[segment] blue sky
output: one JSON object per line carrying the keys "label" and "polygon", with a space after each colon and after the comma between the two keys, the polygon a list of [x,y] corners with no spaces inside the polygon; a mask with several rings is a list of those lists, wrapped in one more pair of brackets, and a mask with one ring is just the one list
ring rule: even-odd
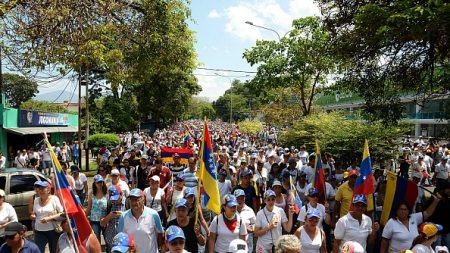
{"label": "blue sky", "polygon": [[[231,0],[192,0],[191,7],[193,21],[188,25],[196,34],[196,42],[195,47],[198,54],[199,67],[218,69],[226,69],[250,71],[256,71],[256,67],[251,67],[242,57],[244,50],[253,46],[258,39],[273,40],[278,39],[277,35],[273,32],[262,29],[245,24],[245,21],[250,21],[257,25],[263,26],[274,29],[282,36],[291,28],[292,19],[319,14],[319,10],[312,0],[249,0],[245,1]],[[242,81],[251,78],[252,74],[245,74],[197,69],[195,73],[203,90],[199,95],[213,101],[223,94],[230,86],[231,80],[236,78]],[[48,88],[40,88],[41,94],[57,90],[63,90],[67,83],[66,79]],[[72,93],[72,87],[67,89]],[[77,93],[73,98],[77,100]]]}

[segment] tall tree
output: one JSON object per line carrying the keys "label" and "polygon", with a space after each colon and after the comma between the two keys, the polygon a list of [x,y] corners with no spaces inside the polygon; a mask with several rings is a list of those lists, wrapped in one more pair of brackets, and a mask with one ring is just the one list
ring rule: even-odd
{"label": "tall tree", "polygon": [[5,39],[4,51],[8,56],[9,60],[22,70],[33,69],[42,70],[50,65],[55,66],[63,75],[71,70],[87,74],[108,83],[115,98],[120,98],[122,93],[129,91],[134,93],[139,104],[138,111],[141,118],[146,120],[150,113],[157,122],[173,120],[185,110],[189,103],[190,97],[200,91],[200,87],[192,73],[196,66],[196,56],[193,44],[193,34],[186,23],[190,18],[189,2],[184,0],[103,1],[99,0],[32,0],[30,1],[16,1],[7,8],[3,19],[5,24],[2,28]]}
{"label": "tall tree", "polygon": [[298,97],[301,110],[303,116],[310,114],[314,97],[318,92],[320,87],[324,86],[327,82],[327,76],[334,71],[335,64],[331,57],[329,45],[329,35],[318,16],[298,19],[293,21],[293,29],[285,36],[278,41],[257,41],[256,46],[244,52],[244,57],[252,66],[259,64],[255,78],[250,83],[255,93],[265,95],[272,87],[292,87],[299,91]]}
{"label": "tall tree", "polygon": [[30,99],[35,96],[38,92],[38,84],[34,81],[28,79],[28,78],[14,74],[7,73],[3,75],[3,90],[10,106],[14,107],[18,107],[24,102]]}
{"label": "tall tree", "polygon": [[445,1],[424,0],[362,1],[318,0],[326,23],[331,35],[331,41],[335,49],[335,53],[342,62],[342,77],[338,83],[338,88],[356,92],[366,101],[365,109],[371,120],[381,119],[388,123],[395,123],[401,118],[402,108],[399,97],[404,94],[415,95],[420,106],[429,99],[441,95],[447,95],[450,85],[450,47],[449,43],[450,29],[450,5]]}

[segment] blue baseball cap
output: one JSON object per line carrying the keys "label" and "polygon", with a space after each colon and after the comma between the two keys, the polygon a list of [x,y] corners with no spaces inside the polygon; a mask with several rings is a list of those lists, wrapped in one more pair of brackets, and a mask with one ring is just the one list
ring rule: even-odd
{"label": "blue baseball cap", "polygon": [[165,232],[166,238],[166,239],[169,243],[175,239],[179,238],[186,239],[183,230],[179,227],[174,225],[170,225],[166,230],[166,234]]}
{"label": "blue baseball cap", "polygon": [[104,182],[104,178],[100,175],[98,174],[94,176],[94,181],[95,183]]}
{"label": "blue baseball cap", "polygon": [[175,204],[175,208],[184,207],[184,208],[188,208],[187,201],[186,199],[182,198],[181,198],[177,200]]}
{"label": "blue baseball cap", "polygon": [[276,197],[276,195],[274,191],[272,190],[267,190],[264,195],[265,200],[266,199],[272,196],[275,197]]}
{"label": "blue baseball cap", "polygon": [[134,240],[132,235],[121,232],[115,236],[113,240],[112,245],[113,246],[111,250],[113,252],[119,252],[124,253],[128,252],[129,248],[134,248]]}
{"label": "blue baseball cap", "polygon": [[178,174],[175,178],[177,180],[179,180],[184,181],[185,179],[185,175],[182,173]]}
{"label": "blue baseball cap", "polygon": [[319,194],[318,190],[315,188],[310,188],[308,191],[308,196],[312,196],[317,195]]}
{"label": "blue baseball cap", "polygon": [[131,190],[129,196],[130,197],[137,197],[135,198],[143,197],[144,195],[144,194],[141,189],[137,188],[135,188]]}
{"label": "blue baseball cap", "polygon": [[285,177],[289,177],[290,176],[290,172],[286,170],[285,169],[282,173],[282,177],[284,178]]}
{"label": "blue baseball cap", "polygon": [[186,198],[190,196],[195,195],[195,191],[194,188],[187,187],[186,189],[185,187],[184,197]]}
{"label": "blue baseball cap", "polygon": [[120,187],[116,185],[111,185],[113,186],[110,186],[108,190],[109,192],[109,196],[110,200],[115,201],[117,201],[120,197],[120,193],[121,195],[122,191]]}
{"label": "blue baseball cap", "polygon": [[235,196],[231,194],[227,194],[226,196],[225,194],[224,200],[224,204],[228,207],[233,207],[238,206],[237,200]]}
{"label": "blue baseball cap", "polygon": [[314,208],[310,208],[308,211],[306,216],[308,217],[306,218],[310,218],[315,217],[320,219],[321,217],[321,215],[318,209]]}
{"label": "blue baseball cap", "polygon": [[34,184],[35,187],[41,187],[45,188],[49,186],[49,183],[46,181],[36,181]]}
{"label": "blue baseball cap", "polygon": [[356,194],[353,199],[353,203],[352,201],[353,204],[359,203],[363,203],[367,205],[367,199],[365,195],[361,194]]}
{"label": "blue baseball cap", "polygon": [[234,192],[234,196],[237,198],[241,196],[245,196],[245,192],[241,189],[236,189]]}
{"label": "blue baseball cap", "polygon": [[242,171],[241,170],[240,174],[242,177],[246,176],[253,175],[253,173],[250,169],[246,169]]}

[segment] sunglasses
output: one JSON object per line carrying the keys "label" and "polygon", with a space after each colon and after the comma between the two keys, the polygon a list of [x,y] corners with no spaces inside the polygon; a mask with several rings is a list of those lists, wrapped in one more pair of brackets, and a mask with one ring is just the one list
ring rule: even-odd
{"label": "sunglasses", "polygon": [[98,171],[100,172],[104,172],[106,170],[102,169],[100,170]]}
{"label": "sunglasses", "polygon": [[178,179],[174,179],[175,182],[183,182],[185,180]]}

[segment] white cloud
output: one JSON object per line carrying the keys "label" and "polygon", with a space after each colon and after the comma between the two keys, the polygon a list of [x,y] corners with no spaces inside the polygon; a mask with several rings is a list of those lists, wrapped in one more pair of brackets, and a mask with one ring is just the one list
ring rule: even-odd
{"label": "white cloud", "polygon": [[225,91],[231,87],[231,84],[228,79],[212,74],[211,71],[202,70],[197,68],[196,72],[199,85],[202,87],[202,91],[197,95],[200,97],[207,97],[211,101],[217,100],[220,96],[224,94]]}
{"label": "white cloud", "polygon": [[214,9],[210,11],[208,15],[208,18],[214,19],[215,18],[220,18],[221,16],[221,14],[215,9]]}
{"label": "white cloud", "polygon": [[283,8],[276,0],[252,0],[250,1],[242,1],[235,5],[230,6],[225,9],[223,14],[226,18],[225,31],[241,39],[253,41],[257,39],[276,39],[277,35],[272,32],[245,24],[246,21],[250,21],[255,24],[273,29],[281,36],[291,29],[292,20],[297,18],[321,14],[316,4],[311,0],[292,0]]}

